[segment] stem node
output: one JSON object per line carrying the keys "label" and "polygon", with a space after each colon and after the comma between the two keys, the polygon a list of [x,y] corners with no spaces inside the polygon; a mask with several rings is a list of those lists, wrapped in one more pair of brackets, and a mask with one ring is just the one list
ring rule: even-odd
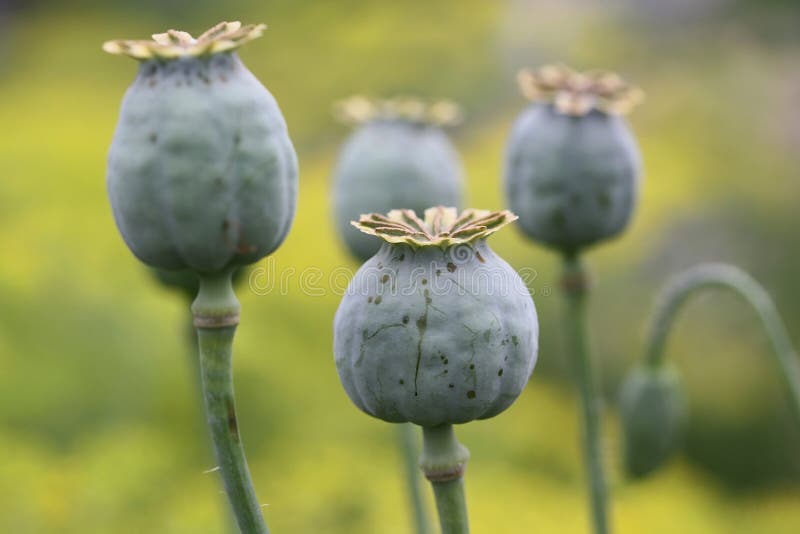
{"label": "stem node", "polygon": [[442,534],[469,534],[469,529],[463,483],[463,476],[469,456],[468,450],[458,442],[455,436],[452,425],[447,424],[434,427],[423,427],[423,448],[420,458],[419,464],[426,477],[432,484],[438,510]]}
{"label": "stem node", "polygon": [[198,337],[203,390],[207,419],[214,447],[216,458],[228,498],[242,534],[267,534],[268,530],[255,494],[240,437],[235,408],[232,369],[232,346],[239,315],[239,304],[233,291],[231,280],[231,271],[214,275],[201,275],[198,296],[191,306]]}

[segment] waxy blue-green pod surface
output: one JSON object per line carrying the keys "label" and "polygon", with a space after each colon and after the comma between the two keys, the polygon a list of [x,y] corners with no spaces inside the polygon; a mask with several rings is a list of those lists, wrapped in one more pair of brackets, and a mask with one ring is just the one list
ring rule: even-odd
{"label": "waxy blue-green pod surface", "polygon": [[633,477],[643,477],[663,465],[679,443],[687,410],[685,396],[677,373],[671,369],[662,365],[654,368],[641,366],[631,371],[622,385],[620,399],[620,415],[622,424],[624,464],[626,472]]}
{"label": "waxy blue-green pod surface", "polygon": [[103,46],[106,51],[140,59],[138,75],[125,95],[108,159],[107,185],[114,217],[127,245],[142,262],[156,268],[214,273],[235,266],[252,263],[274,251],[286,237],[295,212],[298,172],[297,159],[282,115],[274,98],[240,61],[234,50],[240,45],[261,35],[265,26],[223,22],[196,39],[183,32],[173,31],[153,36],[153,41],[110,41]]}
{"label": "waxy blue-green pod surface", "polygon": [[456,150],[441,127],[457,120],[457,108],[445,100],[428,105],[416,100],[404,99],[376,101],[360,97],[354,97],[340,104],[339,114],[342,120],[359,125],[343,145],[333,177],[333,203],[336,226],[350,253],[363,262],[379,251],[381,241],[358,231],[350,223],[366,213],[386,213],[393,209],[411,209],[421,216],[426,208],[435,205],[460,206],[462,198],[463,174],[461,162]]}
{"label": "waxy blue-green pod surface", "polygon": [[458,215],[456,208],[427,209],[424,222],[410,210],[390,212],[388,216],[374,214],[362,217],[356,227],[386,240],[377,254],[358,270],[341,302],[334,321],[334,356],[340,379],[350,399],[364,412],[388,422],[410,422],[424,426],[461,423],[492,417],[509,407],[521,393],[536,364],[538,341],[538,321],[533,300],[519,275],[489,248],[484,238],[515,219],[511,213],[467,210]]}
{"label": "waxy blue-green pod surface", "polygon": [[636,204],[641,172],[640,154],[635,139],[621,115],[629,110],[641,99],[641,93],[610,73],[576,73],[564,67],[548,66],[535,73],[522,71],[519,78],[521,89],[532,101],[515,122],[507,145],[505,163],[505,191],[508,205],[519,217],[519,224],[523,231],[533,239],[563,252],[572,253],[619,234],[627,227]]}

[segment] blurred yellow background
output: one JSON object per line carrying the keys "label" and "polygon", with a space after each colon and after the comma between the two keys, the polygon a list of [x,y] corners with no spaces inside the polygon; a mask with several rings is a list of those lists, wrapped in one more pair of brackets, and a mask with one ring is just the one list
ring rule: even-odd
{"label": "blurred yellow background", "polygon": [[[482,208],[503,207],[499,181],[503,148],[512,119],[526,105],[513,82],[517,68],[560,60],[579,68],[612,68],[645,89],[648,100],[629,117],[644,152],[646,179],[635,223],[624,237],[589,254],[594,280],[592,336],[606,391],[606,438],[617,533],[795,533],[800,531],[800,434],[791,424],[776,369],[752,314],[730,295],[710,295],[693,304],[680,322],[667,352],[686,378],[693,413],[684,446],[668,467],[643,483],[630,483],[620,476],[615,399],[622,373],[640,354],[645,319],[656,290],[670,273],[704,260],[735,261],[768,287],[797,342],[800,329],[798,207],[800,196],[800,6],[797,2],[728,0],[524,1],[439,0],[435,1],[91,1],[0,1],[0,533],[231,533],[231,523],[213,464],[186,337],[188,301],[160,287],[128,251],[114,226],[105,192],[105,159],[123,92],[135,76],[136,62],[103,54],[99,44],[110,38],[141,38],[174,26],[197,34],[221,20],[268,23],[267,35],[242,49],[241,58],[279,100],[298,150],[302,174],[297,218],[286,243],[261,267],[297,273],[266,296],[241,285],[242,319],[235,346],[235,378],[242,433],[258,493],[273,532],[407,533],[411,530],[391,426],[363,415],[346,398],[333,367],[331,323],[339,298],[326,284],[336,267],[354,267],[333,232],[329,204],[330,169],[348,129],[334,123],[330,103],[353,93],[450,97],[464,106],[468,120],[453,133],[469,176],[467,205]],[[460,440],[473,452],[465,481],[474,533],[588,532],[575,400],[560,344],[556,257],[511,229],[492,238],[492,247],[517,268],[533,267],[538,274],[532,285],[542,324],[540,364],[518,404],[495,419],[458,428]],[[311,292],[298,275],[311,266],[325,274]]]}

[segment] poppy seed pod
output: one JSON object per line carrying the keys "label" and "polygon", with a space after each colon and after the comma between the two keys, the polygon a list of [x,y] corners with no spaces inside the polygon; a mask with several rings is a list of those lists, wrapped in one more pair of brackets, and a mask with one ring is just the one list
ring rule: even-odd
{"label": "poppy seed pod", "polygon": [[349,224],[365,213],[385,213],[392,209],[412,209],[420,216],[431,205],[459,206],[462,198],[463,175],[461,162],[453,145],[443,130],[444,126],[455,124],[460,118],[458,107],[449,101],[441,101],[428,104],[412,99],[374,100],[358,96],[339,103],[335,110],[338,118],[344,122],[358,125],[341,150],[333,181],[333,201],[337,229],[352,255],[364,262],[380,249],[380,240],[364,235]]}
{"label": "poppy seed pod", "polygon": [[340,379],[351,400],[364,412],[391,423],[410,422],[424,426],[462,423],[492,417],[509,407],[522,391],[535,366],[538,343],[538,324],[534,302],[519,275],[487,246],[486,237],[516,219],[510,212],[464,211],[459,215],[456,209],[439,207],[426,210],[423,221],[410,210],[393,210],[386,216],[375,214],[362,217],[354,226],[385,241],[378,253],[358,270],[341,302],[334,320],[334,355]]}
{"label": "poppy seed pod", "polygon": [[274,251],[286,237],[295,211],[297,191],[297,160],[284,120],[274,98],[238,59],[234,49],[260,36],[266,26],[221,23],[194,40],[188,33],[173,30],[153,36],[153,41],[109,41],[102,47],[109,53],[130,56],[140,61],[139,73],[124,98],[108,159],[107,185],[114,217],[126,243],[138,258],[152,267],[171,270],[190,269],[197,272],[216,273],[231,267],[252,263]]}
{"label": "poppy seed pod", "polygon": [[507,147],[505,162],[505,191],[509,207],[519,216],[519,225],[532,239],[569,254],[619,234],[627,226],[635,206],[641,167],[638,147],[628,126],[620,116],[630,110],[641,98],[641,92],[625,83],[615,73],[578,73],[562,66],[547,66],[534,73],[524,69],[519,75],[520,88],[533,103],[516,119]]}
{"label": "poppy seed pod", "polygon": [[677,373],[670,368],[661,365],[657,367],[639,367],[630,372],[621,389],[620,406],[624,448],[624,468],[631,477],[642,477],[657,469],[666,461],[679,442],[687,409],[684,393]]}

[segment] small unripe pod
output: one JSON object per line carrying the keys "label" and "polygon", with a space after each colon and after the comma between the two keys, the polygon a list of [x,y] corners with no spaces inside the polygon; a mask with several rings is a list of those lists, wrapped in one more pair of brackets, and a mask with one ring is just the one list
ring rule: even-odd
{"label": "small unripe pod", "polygon": [[198,38],[174,30],[153,36],[153,41],[110,41],[103,48],[111,53],[131,56],[141,61],[137,77],[125,95],[108,160],[107,186],[115,219],[125,241],[134,254],[145,263],[156,268],[213,273],[254,262],[275,250],[287,235],[295,210],[297,187],[297,159],[278,105],[264,86],[245,67],[234,52],[238,46],[261,35],[265,26],[242,26],[238,23],[221,23]]}
{"label": "small unripe pod", "polygon": [[454,208],[427,209],[424,222],[409,210],[394,210],[387,215],[363,216],[356,226],[364,232],[382,237],[385,242],[377,254],[358,270],[341,302],[334,321],[334,355],[341,382],[352,401],[364,412],[389,422],[410,422],[424,426],[454,424],[492,417],[509,407],[522,391],[535,366],[538,343],[538,324],[534,302],[519,275],[489,248],[484,238],[515,219],[510,213],[467,210],[458,215]]}
{"label": "small unripe pod", "polygon": [[519,79],[522,90],[533,102],[519,117],[514,125],[507,147],[505,165],[505,190],[509,207],[519,216],[519,224],[523,231],[535,240],[566,253],[573,253],[618,234],[626,228],[635,205],[640,177],[640,155],[634,138],[625,122],[619,115],[629,110],[640,98],[640,92],[624,83],[618,76],[608,73],[576,73],[564,67],[548,66],[535,73],[525,70],[520,73]]}
{"label": "small unripe pod", "polygon": [[636,368],[629,373],[621,389],[620,402],[620,411],[624,449],[624,467],[629,476],[642,477],[657,469],[666,461],[679,443],[687,410],[685,396],[677,373],[662,365],[654,368],[642,366]]}
{"label": "small unripe pod", "polygon": [[428,105],[416,100],[400,99],[379,101],[356,96],[338,105],[337,112],[341,120],[359,125],[343,145],[335,171],[333,182],[334,215],[338,232],[353,256],[364,262],[380,249],[380,240],[364,235],[349,224],[365,213],[386,213],[392,209],[412,209],[420,216],[431,205],[461,206],[463,174],[460,160],[456,150],[442,128],[458,119],[458,108],[450,102],[442,101]]}

